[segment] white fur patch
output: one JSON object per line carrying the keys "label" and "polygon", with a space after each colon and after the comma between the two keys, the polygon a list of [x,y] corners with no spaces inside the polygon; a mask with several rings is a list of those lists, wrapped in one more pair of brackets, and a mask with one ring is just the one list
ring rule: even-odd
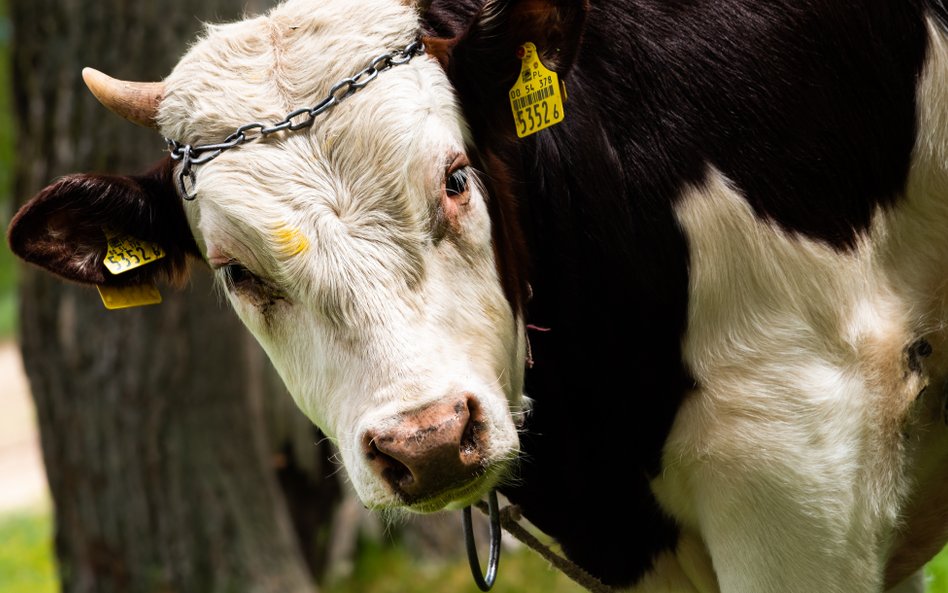
{"label": "white fur patch", "polygon": [[[665,451],[666,471],[654,487],[663,503],[687,525],[704,536],[723,591],[869,591],[880,586],[888,536],[897,521],[902,491],[900,438],[891,418],[903,416],[919,390],[916,380],[903,378],[902,355],[912,338],[906,307],[875,262],[872,245],[866,243],[850,254],[841,254],[822,244],[791,235],[757,218],[746,202],[719,173],[711,171],[706,185],[687,194],[677,212],[691,244],[691,297],[684,357],[699,386],[681,408]],[[878,368],[886,368],[894,374],[879,376]]]}
{"label": "white fur patch", "polygon": [[[940,395],[948,380],[946,282],[948,272],[948,124],[943,98],[948,94],[948,53],[943,35],[932,25],[933,44],[919,94],[920,131],[906,197],[895,209],[876,212],[870,232],[848,254],[785,231],[757,217],[736,188],[713,169],[702,186],[689,189],[678,209],[678,218],[690,242],[691,278],[688,334],[683,345],[685,359],[698,385],[683,404],[665,449],[663,474],[652,485],[661,502],[689,531],[701,534],[722,591],[787,592],[879,591],[912,575],[928,557],[923,555],[895,569],[889,563],[913,538],[899,533],[915,517],[937,504],[936,520],[948,519],[943,488],[948,466],[929,462],[948,456],[943,420],[935,417],[945,403]],[[907,347],[924,336],[936,352],[914,371],[908,367]]]}
{"label": "white fur patch", "polygon": [[[244,298],[238,290],[228,295],[240,317],[264,347],[302,410],[337,444],[353,484],[366,506],[397,507],[399,500],[365,462],[361,435],[395,416],[445,397],[476,396],[489,434],[485,458],[493,463],[514,457],[519,442],[510,413],[520,411],[525,351],[522,323],[509,308],[496,270],[485,198],[473,172],[469,203],[451,240],[433,241],[430,220],[440,201],[447,156],[464,151],[467,132],[447,78],[436,61],[424,55],[389,70],[319,118],[311,129],[240,146],[197,168],[196,200],[188,204],[188,215],[202,250],[215,253],[215,261],[237,261],[273,289],[257,299]],[[315,105],[336,82],[359,71],[381,53],[404,47],[417,36],[418,22],[414,10],[393,0],[291,0],[260,17],[210,28],[167,79],[159,120],[164,135],[192,144],[220,141],[241,124],[254,121],[276,122],[293,109]],[[468,499],[478,496],[493,484],[485,482]]]}

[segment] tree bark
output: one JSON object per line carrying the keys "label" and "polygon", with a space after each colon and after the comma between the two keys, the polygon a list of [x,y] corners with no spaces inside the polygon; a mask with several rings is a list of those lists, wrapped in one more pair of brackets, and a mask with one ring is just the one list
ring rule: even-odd
{"label": "tree bark", "polygon": [[[313,477],[326,475],[310,424],[295,410],[262,353],[210,285],[209,274],[195,265],[191,285],[180,292],[164,289],[163,305],[115,312],[104,309],[95,290],[65,284],[42,272],[23,269],[20,296],[21,347],[37,410],[44,456],[56,517],[55,541],[63,592],[309,592],[315,590],[307,562],[317,567],[316,532],[328,519],[339,486]],[[18,0],[10,4],[14,33],[14,104],[18,129],[15,191],[21,202],[61,174],[81,171],[138,172],[163,155],[164,143],[153,131],[136,128],[102,108],[85,89],[79,73],[85,64],[128,80],[158,80],[168,73],[204,21],[224,20],[265,7],[238,0],[167,0],[160,2],[117,0]],[[306,508],[300,501],[324,499],[305,521],[292,523],[275,469],[297,508]],[[294,528],[309,552],[304,560]]]}

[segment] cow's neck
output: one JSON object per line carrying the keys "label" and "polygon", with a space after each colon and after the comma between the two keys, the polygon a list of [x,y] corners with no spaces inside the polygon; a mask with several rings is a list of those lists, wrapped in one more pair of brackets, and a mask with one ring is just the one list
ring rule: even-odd
{"label": "cow's neck", "polygon": [[[659,470],[662,447],[681,399],[692,383],[681,363],[680,342],[687,315],[687,249],[674,218],[669,194],[672,189],[630,188],[606,134],[588,134],[595,127],[574,125],[589,116],[581,112],[589,94],[582,84],[570,84],[570,111],[561,130],[525,141],[514,158],[523,193],[519,196],[530,261],[533,298],[527,307],[527,322],[551,330],[530,333],[534,366],[527,374],[526,394],[536,401],[522,440],[521,479],[504,493],[523,508],[525,516],[559,541],[570,558],[609,584],[628,584],[640,578],[658,552],[676,545],[678,531],[659,509],[648,484]],[[620,547],[602,546],[618,533],[632,540]],[[653,199],[628,199],[636,189]]]}

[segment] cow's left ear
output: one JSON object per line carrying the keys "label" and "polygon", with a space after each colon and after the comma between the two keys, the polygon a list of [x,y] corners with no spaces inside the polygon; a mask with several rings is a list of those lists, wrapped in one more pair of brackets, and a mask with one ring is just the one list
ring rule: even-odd
{"label": "cow's left ear", "polygon": [[588,0],[488,0],[477,14],[465,32],[447,43],[432,40],[433,52],[442,62],[460,96],[468,117],[489,126],[499,123],[493,119],[503,113],[504,123],[508,123],[510,108],[508,94],[521,70],[520,47],[527,42],[533,43],[543,64],[562,78],[566,76],[575,61],[589,7]]}
{"label": "cow's left ear", "polygon": [[[8,241],[12,251],[21,258],[67,280],[104,286],[127,286],[152,283],[158,278],[178,283],[186,277],[187,255],[200,256],[187,222],[181,201],[175,192],[172,177],[173,161],[166,157],[143,176],[90,175],[86,174],[66,176],[47,187],[22,206],[11,222],[8,232]],[[107,236],[126,236],[155,245],[165,256],[120,274],[112,274],[104,264],[110,247]],[[122,264],[153,259],[156,254],[142,242],[143,252],[137,253],[132,242],[133,248],[116,259]]]}

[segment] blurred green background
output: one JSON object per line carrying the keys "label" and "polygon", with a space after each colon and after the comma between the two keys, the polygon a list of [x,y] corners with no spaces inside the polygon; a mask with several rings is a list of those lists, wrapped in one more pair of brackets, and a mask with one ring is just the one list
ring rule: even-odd
{"label": "blurred green background", "polygon": [[[12,207],[12,172],[14,127],[11,117],[11,105],[10,92],[11,86],[9,62],[9,45],[11,38],[11,28],[7,17],[6,0],[0,0],[0,221],[6,229]],[[0,251],[0,337],[9,338],[14,331],[16,303],[15,285],[16,281],[16,268],[11,254],[4,241]]]}
{"label": "blurred green background", "polygon": [[[377,544],[364,545],[351,577],[323,587],[320,593],[479,593],[465,562],[419,564],[417,560],[396,546],[381,547]],[[0,593],[54,593],[59,591],[51,545],[52,526],[49,514],[39,511],[0,515]],[[497,585],[494,590],[498,593],[580,593],[582,589],[552,569],[530,551],[522,549],[515,552],[506,552],[502,555]]]}

